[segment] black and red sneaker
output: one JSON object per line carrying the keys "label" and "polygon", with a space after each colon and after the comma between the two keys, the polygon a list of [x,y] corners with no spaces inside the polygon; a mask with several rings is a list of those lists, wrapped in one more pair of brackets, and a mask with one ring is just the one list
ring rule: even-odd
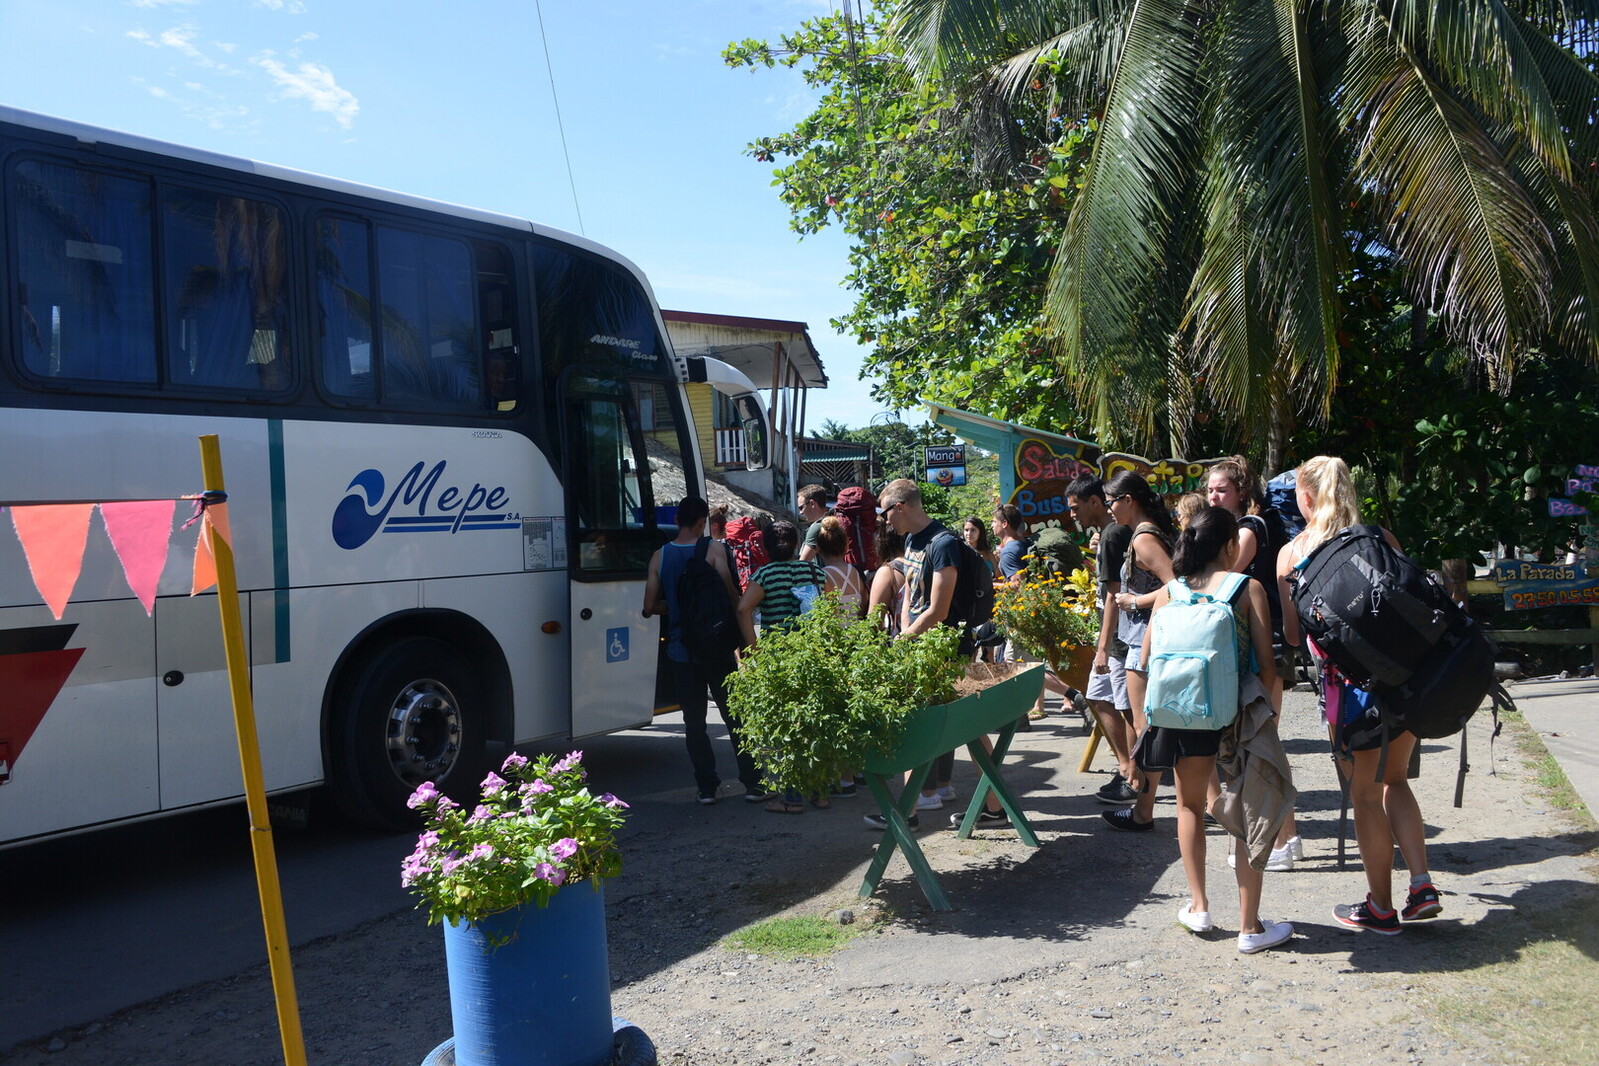
{"label": "black and red sneaker", "polygon": [[1368,930],[1389,936],[1398,935],[1401,931],[1399,912],[1391,910],[1384,912],[1375,906],[1368,895],[1367,899],[1355,904],[1334,906],[1333,913],[1334,918],[1345,926],[1359,930]]}
{"label": "black and red sneaker", "polygon": [[1402,919],[1407,922],[1429,919],[1438,915],[1442,909],[1440,894],[1430,881],[1410,890],[1406,904],[1401,912]]}

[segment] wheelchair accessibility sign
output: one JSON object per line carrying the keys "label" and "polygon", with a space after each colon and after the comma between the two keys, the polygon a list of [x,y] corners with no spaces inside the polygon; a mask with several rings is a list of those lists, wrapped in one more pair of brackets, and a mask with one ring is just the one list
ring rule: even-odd
{"label": "wheelchair accessibility sign", "polygon": [[606,630],[606,663],[619,662],[629,660],[629,639],[630,629],[624,627]]}

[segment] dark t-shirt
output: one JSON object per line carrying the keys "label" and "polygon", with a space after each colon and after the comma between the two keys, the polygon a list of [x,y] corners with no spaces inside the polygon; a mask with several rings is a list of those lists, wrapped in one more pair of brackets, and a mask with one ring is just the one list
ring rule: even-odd
{"label": "dark t-shirt", "polygon": [[1102,528],[1097,551],[1097,590],[1099,598],[1103,600],[1109,583],[1120,581],[1123,563],[1132,538],[1132,528],[1125,525],[1112,523]]}
{"label": "dark t-shirt", "polygon": [[1025,568],[1024,557],[1027,551],[1026,544],[1019,540],[1009,540],[1001,547],[998,557],[1000,576],[1005,579],[1009,579]]}
{"label": "dark t-shirt", "polygon": [[907,576],[906,601],[911,622],[920,617],[929,608],[933,573],[945,568],[955,568],[957,579],[959,573],[961,544],[952,536],[939,536],[950,531],[934,519],[921,532],[906,536],[904,556],[909,565]]}
{"label": "dark t-shirt", "polygon": [[809,525],[804,535],[801,547],[808,547],[813,549],[819,551],[818,541],[822,520],[818,519],[817,521]]}

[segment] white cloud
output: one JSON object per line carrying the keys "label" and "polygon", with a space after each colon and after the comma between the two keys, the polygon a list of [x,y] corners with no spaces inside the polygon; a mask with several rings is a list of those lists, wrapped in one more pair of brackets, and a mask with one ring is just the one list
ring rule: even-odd
{"label": "white cloud", "polygon": [[185,24],[163,31],[157,38],[160,45],[172,48],[189,57],[201,61],[208,61],[202,52],[191,43],[199,31],[193,24]]}
{"label": "white cloud", "polygon": [[345,129],[350,129],[359,110],[359,102],[355,95],[337,85],[333,73],[323,65],[311,62],[301,62],[293,71],[278,61],[268,52],[252,58],[252,62],[268,73],[278,85],[282,95],[287,98],[298,98],[306,100],[314,111],[326,112]]}
{"label": "white cloud", "polygon": [[[154,35],[142,28],[127,31],[127,36],[152,48],[168,48],[178,52],[197,65],[208,69],[227,70],[226,65],[208,56],[193,43],[199,32],[198,27],[191,23],[182,23]],[[218,45],[224,51],[230,51],[232,46]]]}
{"label": "white cloud", "polygon": [[172,7],[191,6],[200,0],[129,0],[131,6],[144,9],[157,9],[165,7]]}
{"label": "white cloud", "polygon": [[292,14],[302,14],[306,11],[306,7],[302,0],[256,0],[257,5],[275,11],[282,11]]}
{"label": "white cloud", "polygon": [[319,34],[312,32],[306,32],[295,38],[292,44],[296,44],[307,43],[319,39]]}

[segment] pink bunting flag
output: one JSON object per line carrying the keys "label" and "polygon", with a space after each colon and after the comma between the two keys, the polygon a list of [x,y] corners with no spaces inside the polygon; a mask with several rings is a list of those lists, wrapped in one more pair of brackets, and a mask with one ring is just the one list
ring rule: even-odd
{"label": "pink bunting flag", "polygon": [[130,587],[148,614],[153,614],[153,604],[166,559],[176,505],[176,500],[101,503],[100,510],[109,536]]}
{"label": "pink bunting flag", "polygon": [[56,619],[60,619],[80,575],[93,503],[15,506],[11,508],[13,526],[25,552],[35,585]]}
{"label": "pink bunting flag", "polygon": [[191,595],[197,595],[215,585],[217,581],[215,557],[211,537],[220,537],[221,541],[231,547],[231,535],[225,503],[210,505],[204,508],[199,536],[196,544]]}

